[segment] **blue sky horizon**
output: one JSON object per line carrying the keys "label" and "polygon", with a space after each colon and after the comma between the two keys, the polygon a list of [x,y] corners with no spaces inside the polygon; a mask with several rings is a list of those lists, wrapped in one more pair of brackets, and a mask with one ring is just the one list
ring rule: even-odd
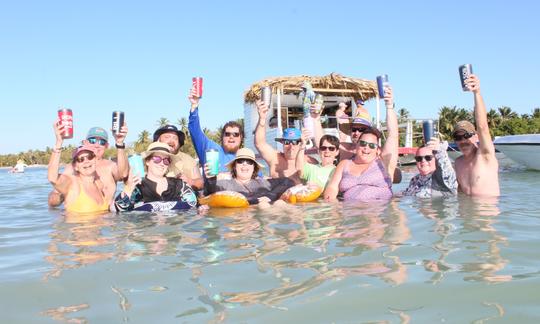
{"label": "blue sky horizon", "polygon": [[[461,91],[457,70],[459,65],[470,62],[480,79],[482,92],[488,109],[507,105],[520,114],[529,113],[540,104],[538,91],[540,70],[537,19],[540,3],[524,1],[433,2],[419,1],[397,2],[334,1],[330,4],[325,1],[226,2],[206,1],[193,2],[157,1],[150,3],[125,1],[80,3],[65,1],[4,3],[0,12],[0,105],[5,117],[0,123],[0,154],[18,153],[33,149],[42,150],[55,144],[52,124],[60,107],[71,108],[74,114],[75,136],[64,144],[77,145],[91,126],[110,128],[112,110],[124,110],[129,127],[128,142],[133,142],[143,130],[154,132],[159,118],[164,117],[174,122],[189,115],[188,93],[193,75],[204,77],[204,95],[200,105],[201,124],[213,130],[227,121],[243,117],[243,94],[251,84],[267,77],[295,75],[325,75],[334,72],[348,76],[375,80],[376,75],[387,73],[394,89],[396,106],[407,108],[414,118],[435,118],[441,106],[473,107],[472,94]],[[374,116],[375,103],[372,99],[366,106]]]}

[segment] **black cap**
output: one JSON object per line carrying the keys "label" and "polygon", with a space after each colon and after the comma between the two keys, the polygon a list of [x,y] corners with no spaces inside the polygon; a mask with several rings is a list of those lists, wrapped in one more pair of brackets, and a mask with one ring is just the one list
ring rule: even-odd
{"label": "black cap", "polygon": [[179,130],[176,126],[172,125],[166,125],[156,130],[153,135],[153,141],[156,142],[163,133],[172,132],[176,133],[179,139],[179,145],[181,148],[184,144],[185,139],[185,135],[183,131]]}

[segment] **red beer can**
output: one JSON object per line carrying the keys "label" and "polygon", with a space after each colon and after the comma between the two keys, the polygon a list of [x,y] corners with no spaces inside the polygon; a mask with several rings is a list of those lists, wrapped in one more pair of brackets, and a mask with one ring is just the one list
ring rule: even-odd
{"label": "red beer can", "polygon": [[64,125],[64,131],[62,135],[63,140],[64,139],[69,139],[73,138],[73,117],[72,110],[70,109],[65,108],[63,109],[59,109],[58,112],[58,117],[60,121],[60,124]]}
{"label": "red beer can", "polygon": [[201,77],[193,77],[192,80],[192,86],[195,90],[197,98],[201,98],[203,93],[203,78]]}

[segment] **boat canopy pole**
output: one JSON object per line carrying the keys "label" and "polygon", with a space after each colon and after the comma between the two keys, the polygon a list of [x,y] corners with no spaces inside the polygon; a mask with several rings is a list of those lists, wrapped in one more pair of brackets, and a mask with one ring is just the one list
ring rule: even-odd
{"label": "boat canopy pole", "polygon": [[376,95],[376,125],[377,129],[380,129],[381,126],[380,121],[380,102],[378,92],[377,90]]}
{"label": "boat canopy pole", "polygon": [[280,85],[280,87],[276,89],[277,99],[277,116],[278,134],[282,134],[282,126],[281,107],[281,95],[283,91],[283,89]]}

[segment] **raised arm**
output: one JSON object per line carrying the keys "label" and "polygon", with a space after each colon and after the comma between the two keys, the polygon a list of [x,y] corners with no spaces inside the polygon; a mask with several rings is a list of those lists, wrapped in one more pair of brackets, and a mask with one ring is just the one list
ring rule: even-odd
{"label": "raised arm", "polygon": [[388,172],[390,177],[393,178],[395,167],[396,169],[398,158],[399,134],[397,116],[394,110],[393,90],[389,85],[385,91],[385,95],[384,99],[386,108],[386,114],[387,136],[386,141],[382,149],[381,155],[386,168]]}
{"label": "raised arm", "polygon": [[198,108],[200,99],[196,95],[196,91],[192,88],[188,97],[191,105],[188,126],[189,133],[191,137],[193,144],[201,165],[206,163],[205,151],[210,147],[220,147],[219,145],[212,141],[206,136],[201,128],[200,123],[198,112]]}
{"label": "raised arm", "polygon": [[125,148],[125,141],[128,131],[127,123],[124,122],[121,128],[119,133],[113,133],[115,138],[115,145],[117,149],[117,158],[116,169],[113,175],[116,181],[121,181],[127,179],[129,174],[129,166],[128,159]]}
{"label": "raised arm", "polygon": [[259,100],[256,103],[259,119],[255,131],[255,146],[263,158],[269,166],[273,165],[277,157],[278,152],[270,145],[266,141],[266,122],[268,110],[268,107],[263,101]]}
{"label": "raised arm", "polygon": [[300,178],[302,178],[304,173],[305,155],[305,150],[307,141],[309,138],[309,132],[306,128],[302,131],[301,142],[296,158],[295,163],[295,167],[299,174]]}
{"label": "raised arm", "polygon": [[311,109],[311,116],[313,120],[314,130],[314,135],[313,133],[314,139],[314,143],[313,143],[316,148],[318,148],[320,141],[323,135],[324,137],[324,132],[321,121],[321,111],[315,109]]}
{"label": "raised arm", "polygon": [[476,125],[479,141],[479,151],[482,156],[489,158],[495,158],[495,149],[491,137],[488,124],[487,117],[487,113],[485,105],[480,90],[480,81],[476,75],[471,75],[465,82],[469,90],[473,91],[475,105],[474,109],[474,113]]}
{"label": "raised arm", "polygon": [[431,147],[433,152],[436,159],[436,169],[434,173],[432,178],[436,186],[442,189],[441,187],[447,188],[452,194],[457,194],[458,185],[456,176],[455,171],[450,160],[448,156],[447,150],[448,146],[448,142],[444,141],[440,143],[437,138],[434,138],[428,142],[428,146]]}
{"label": "raised arm", "polygon": [[58,192],[59,192],[66,197],[69,186],[70,178],[67,176],[61,176],[59,173],[59,167],[61,155],[61,151],[63,142],[62,134],[65,127],[58,119],[53,125],[56,140],[50,158],[48,166],[48,180]]}

